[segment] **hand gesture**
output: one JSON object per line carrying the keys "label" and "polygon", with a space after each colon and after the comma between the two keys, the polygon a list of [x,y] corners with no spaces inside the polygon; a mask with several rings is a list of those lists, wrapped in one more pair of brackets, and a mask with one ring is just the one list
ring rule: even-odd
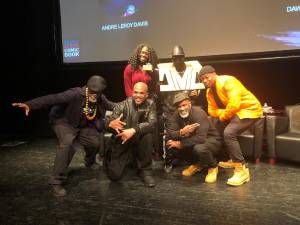
{"label": "hand gesture", "polygon": [[180,141],[168,140],[166,144],[168,149],[173,148],[181,149],[181,145]]}
{"label": "hand gesture", "polygon": [[30,109],[28,105],[24,103],[12,103],[12,106],[17,107],[23,108],[25,112],[25,115],[28,116],[29,114]]}
{"label": "hand gesture", "polygon": [[200,92],[199,90],[192,90],[189,94],[190,97],[198,96]]}
{"label": "hand gesture", "polygon": [[123,115],[122,113],[119,117],[111,121],[110,120],[109,127],[115,130],[118,134],[123,130],[124,130],[124,126],[127,124],[125,122],[121,121],[121,119],[123,116]]}
{"label": "hand gesture", "polygon": [[181,129],[180,130],[180,135],[183,136],[188,136],[194,132],[196,128],[197,128],[201,125],[198,123],[193,123],[195,124],[187,125]]}
{"label": "hand gesture", "polygon": [[129,140],[132,136],[133,138],[133,136],[136,132],[134,128],[129,128],[131,129],[126,129],[119,133],[118,134],[117,136],[121,138],[122,142],[122,144],[126,143],[128,139]]}

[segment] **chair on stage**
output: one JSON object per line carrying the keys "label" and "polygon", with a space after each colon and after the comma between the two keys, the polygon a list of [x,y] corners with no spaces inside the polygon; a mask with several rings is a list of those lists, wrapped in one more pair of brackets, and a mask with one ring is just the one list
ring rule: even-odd
{"label": "chair on stage", "polygon": [[300,162],[300,104],[296,105],[291,105],[285,107],[286,116],[267,116],[266,122],[267,124],[267,136],[268,150],[270,159],[270,163],[274,164],[276,159],[280,159],[292,161],[296,162]]}

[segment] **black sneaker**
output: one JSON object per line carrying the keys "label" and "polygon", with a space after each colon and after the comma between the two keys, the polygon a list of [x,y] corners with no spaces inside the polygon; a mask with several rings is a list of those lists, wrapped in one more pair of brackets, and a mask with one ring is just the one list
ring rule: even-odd
{"label": "black sneaker", "polygon": [[171,173],[173,169],[173,168],[172,164],[166,164],[165,163],[164,168],[165,173]]}
{"label": "black sneaker", "polygon": [[53,189],[53,192],[56,197],[62,197],[66,196],[67,192],[66,191],[63,187],[64,186],[58,185],[52,185]]}
{"label": "black sneaker", "polygon": [[150,175],[145,175],[147,176],[142,177],[142,181],[143,181],[145,186],[150,187],[154,187],[155,186],[155,182],[154,178]]}

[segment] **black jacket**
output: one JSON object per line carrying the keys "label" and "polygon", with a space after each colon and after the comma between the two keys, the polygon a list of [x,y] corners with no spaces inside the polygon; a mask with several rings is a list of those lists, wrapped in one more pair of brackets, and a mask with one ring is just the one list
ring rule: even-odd
{"label": "black jacket", "polygon": [[[48,95],[36,98],[24,103],[29,106],[30,110],[34,110],[38,109],[45,108],[52,106],[49,116],[50,124],[54,123],[56,119],[62,118],[67,120],[66,121],[76,129],[80,124],[81,119],[84,115],[83,113],[83,109],[85,105],[86,98],[85,87],[75,87],[77,88],[72,88],[60,93]],[[104,127],[104,118],[106,110],[113,110],[115,103],[109,101],[103,94],[98,97],[97,103],[97,113],[96,118],[93,122],[97,130],[101,131]]]}
{"label": "black jacket", "polygon": [[[201,144],[205,142],[207,138],[214,138],[218,140],[222,140],[218,132],[213,124],[209,119],[205,111],[200,108],[201,107],[196,106],[192,106],[191,111],[189,117],[185,119],[181,118],[177,111],[173,113],[166,127],[167,137],[168,140],[180,140],[182,148],[188,148],[193,146],[196,144]],[[200,125],[194,132],[191,136],[185,137],[180,136],[179,130],[187,125],[193,124],[194,123],[199,123]]]}
{"label": "black jacket", "polygon": [[153,100],[148,98],[142,104],[137,106],[134,101],[131,97],[130,97],[125,100],[117,104],[113,111],[113,115],[106,117],[105,121],[106,127],[110,132],[114,133],[114,131],[108,127],[109,123],[113,120],[117,118],[122,114],[123,114],[121,121],[126,122],[125,129],[130,128],[134,128],[138,134],[145,134],[151,132],[153,132],[155,125],[157,121],[156,110],[156,106]]}

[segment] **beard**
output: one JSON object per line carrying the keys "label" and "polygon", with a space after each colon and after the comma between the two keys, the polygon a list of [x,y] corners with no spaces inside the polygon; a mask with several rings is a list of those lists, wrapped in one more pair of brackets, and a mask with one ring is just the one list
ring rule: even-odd
{"label": "beard", "polygon": [[187,118],[189,116],[190,112],[190,110],[182,110],[184,111],[180,111],[179,114],[181,118]]}
{"label": "beard", "polygon": [[89,102],[96,103],[97,101],[97,97],[89,97]]}

